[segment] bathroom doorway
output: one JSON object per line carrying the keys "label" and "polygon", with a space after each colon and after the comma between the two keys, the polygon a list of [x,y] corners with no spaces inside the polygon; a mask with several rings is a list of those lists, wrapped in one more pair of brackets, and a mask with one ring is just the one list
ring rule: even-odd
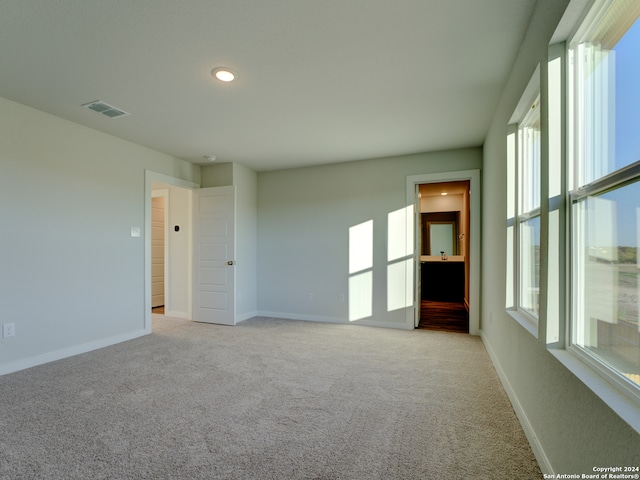
{"label": "bathroom doorway", "polygon": [[462,332],[478,335],[480,331],[479,312],[480,202],[480,172],[476,170],[407,176],[407,200],[412,195],[415,208],[415,298],[413,314],[414,327]]}
{"label": "bathroom doorway", "polygon": [[420,317],[418,328],[469,333],[469,289],[468,274],[470,211],[470,181],[464,180],[423,184],[419,185],[420,241]]}

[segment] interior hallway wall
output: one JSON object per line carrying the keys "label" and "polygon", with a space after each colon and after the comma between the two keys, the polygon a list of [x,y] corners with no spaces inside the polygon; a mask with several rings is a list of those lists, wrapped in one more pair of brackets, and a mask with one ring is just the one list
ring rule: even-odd
{"label": "interior hallway wall", "polygon": [[[4,99],[0,98],[0,227],[2,274],[0,278],[0,323],[15,322],[16,337],[0,341],[0,373],[13,371],[144,334],[144,209],[145,168],[196,183],[200,181],[200,167],[132,143]],[[131,237],[131,227],[140,228],[141,237]]]}
{"label": "interior hallway wall", "polygon": [[354,323],[403,328],[413,328],[413,321],[408,323],[405,309],[387,310],[387,279],[389,262],[387,258],[388,234],[388,215],[406,207],[406,182],[409,175],[481,169],[481,148],[465,149],[377,159],[322,166],[258,173],[258,308],[261,315],[345,323],[349,323],[349,228],[367,221],[373,220],[373,298],[372,315]]}
{"label": "interior hallway wall", "polygon": [[[550,467],[555,473],[576,474],[593,474],[593,466],[612,466],[637,465],[640,460],[640,436],[546,350],[544,334],[538,339],[526,330],[505,311],[507,168],[506,133],[510,118],[538,64],[542,66],[541,89],[545,88],[545,64],[547,60],[548,44],[568,2],[564,0],[539,0],[515,64],[492,122],[484,147],[483,179],[482,274],[482,336],[507,389],[511,394],[522,421],[534,443],[534,449],[543,468]],[[546,252],[546,238],[542,235],[541,252]],[[544,317],[540,317],[544,333]]]}

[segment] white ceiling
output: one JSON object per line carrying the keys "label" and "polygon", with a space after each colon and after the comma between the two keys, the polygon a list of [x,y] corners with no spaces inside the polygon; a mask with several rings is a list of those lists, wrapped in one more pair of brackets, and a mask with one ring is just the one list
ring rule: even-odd
{"label": "white ceiling", "polygon": [[[0,96],[199,164],[205,154],[215,154],[221,162],[234,161],[259,171],[482,145],[499,98],[535,4],[533,0],[49,0],[0,0]],[[112,120],[84,108],[80,105],[99,99],[132,114]],[[212,67],[229,66],[239,73],[238,81],[222,85],[210,76]]]}

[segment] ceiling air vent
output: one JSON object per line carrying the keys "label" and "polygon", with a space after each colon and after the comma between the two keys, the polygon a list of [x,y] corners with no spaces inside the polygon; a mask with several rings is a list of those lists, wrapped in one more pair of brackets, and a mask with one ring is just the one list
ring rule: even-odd
{"label": "ceiling air vent", "polygon": [[100,100],[98,100],[82,105],[82,106],[101,114],[110,118],[116,118],[130,115],[130,114],[120,109],[106,103]]}

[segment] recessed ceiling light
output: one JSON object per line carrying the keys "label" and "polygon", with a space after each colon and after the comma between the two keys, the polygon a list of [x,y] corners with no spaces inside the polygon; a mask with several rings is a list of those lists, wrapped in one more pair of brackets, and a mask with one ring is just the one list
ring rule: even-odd
{"label": "recessed ceiling light", "polygon": [[238,74],[234,71],[225,67],[217,67],[212,70],[211,74],[217,79],[223,82],[231,82],[238,78]]}
{"label": "recessed ceiling light", "polygon": [[215,161],[217,157],[214,155],[204,155],[203,158],[210,162],[215,162]]}
{"label": "recessed ceiling light", "polygon": [[448,192],[443,192],[440,194],[444,196],[448,195]]}

